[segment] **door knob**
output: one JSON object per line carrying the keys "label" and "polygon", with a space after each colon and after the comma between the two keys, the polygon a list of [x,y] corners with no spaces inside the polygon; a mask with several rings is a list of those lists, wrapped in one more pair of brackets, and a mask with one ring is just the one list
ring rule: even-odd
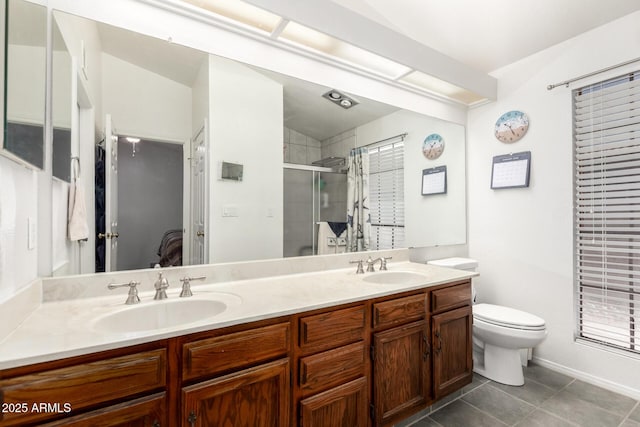
{"label": "door knob", "polygon": [[198,231],[196,234],[197,237],[203,237],[205,235],[204,231]]}
{"label": "door knob", "polygon": [[98,234],[98,238],[100,239],[107,238],[105,239],[117,238],[119,237],[119,233],[112,233],[108,232],[106,233],[100,233]]}

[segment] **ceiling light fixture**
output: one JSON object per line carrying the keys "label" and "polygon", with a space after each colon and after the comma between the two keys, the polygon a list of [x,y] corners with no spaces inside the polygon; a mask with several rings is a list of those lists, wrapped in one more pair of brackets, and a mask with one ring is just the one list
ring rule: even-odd
{"label": "ceiling light fixture", "polygon": [[341,92],[332,89],[324,94],[322,96],[335,104],[340,106],[345,109],[348,109],[358,104],[359,102],[350,97],[341,93]]}
{"label": "ceiling light fixture", "polygon": [[350,65],[384,77],[394,79],[405,74],[411,70],[409,67],[403,65],[340,40],[295,22],[289,22],[283,30],[277,40],[293,44],[306,50],[310,50],[317,54],[330,57],[335,61],[339,61],[344,62]]}
{"label": "ceiling light fixture", "polygon": [[140,142],[141,140],[140,138],[136,137],[125,137],[125,140],[130,143],[131,143],[132,147],[132,157],[135,157],[136,151],[136,144]]}
{"label": "ceiling light fixture", "polygon": [[[329,35],[275,14],[245,1],[237,0],[180,0],[209,12],[224,28],[228,24],[239,29],[245,29],[265,36],[278,44],[284,44],[335,65],[367,73],[386,80],[395,85],[433,97],[446,99],[469,106],[475,105],[487,100],[483,96],[440,79],[351,44]],[[340,105],[341,93],[335,96],[324,96]],[[358,103],[352,101],[352,106]]]}
{"label": "ceiling light fixture", "polygon": [[229,21],[242,24],[265,33],[272,33],[278,26],[283,18],[265,10],[242,1],[234,0],[181,0],[185,2],[209,11]]}

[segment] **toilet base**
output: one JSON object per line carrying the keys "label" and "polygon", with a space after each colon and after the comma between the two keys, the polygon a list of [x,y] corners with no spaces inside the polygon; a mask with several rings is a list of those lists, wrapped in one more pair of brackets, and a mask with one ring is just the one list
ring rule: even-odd
{"label": "toilet base", "polygon": [[[499,347],[485,343],[483,354],[475,354],[474,365],[474,372],[496,382],[513,386],[520,386],[524,385],[524,379],[519,349],[510,349]],[[480,348],[478,353],[483,353]]]}

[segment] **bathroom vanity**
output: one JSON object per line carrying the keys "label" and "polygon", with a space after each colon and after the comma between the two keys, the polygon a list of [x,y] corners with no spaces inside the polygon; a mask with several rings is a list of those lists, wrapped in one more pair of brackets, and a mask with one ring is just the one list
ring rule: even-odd
{"label": "bathroom vanity", "polygon": [[[84,300],[85,309],[78,311],[78,300],[43,304],[19,328],[36,340],[31,350],[14,350],[14,360],[0,360],[0,398],[2,406],[0,426],[33,425],[109,426],[132,425],[157,426],[333,426],[338,418],[346,426],[386,426],[402,420],[472,381],[471,273],[412,263],[392,264],[390,271],[357,275],[351,269],[197,286],[193,288],[195,296],[235,293],[242,301],[207,320],[154,331],[93,333],[79,331],[96,323],[81,320],[100,309],[89,306],[109,300],[110,310],[123,310],[113,296]],[[67,340],[67,344],[59,344],[61,352],[37,344],[33,323],[41,316],[56,324],[56,310],[76,313],[81,323],[58,338]],[[0,344],[0,354],[20,342],[19,329]],[[21,352],[26,360],[41,361],[24,365],[15,359]],[[74,345],[74,333],[81,335],[84,346]]]}

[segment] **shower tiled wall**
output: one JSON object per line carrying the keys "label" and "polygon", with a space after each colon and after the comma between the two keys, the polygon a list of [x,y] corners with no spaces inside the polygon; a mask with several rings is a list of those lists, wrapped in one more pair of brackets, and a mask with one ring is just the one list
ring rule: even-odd
{"label": "shower tiled wall", "polygon": [[341,157],[347,159],[349,154],[350,150],[356,147],[356,129],[354,128],[341,133],[322,141],[321,149],[322,158],[335,157]]}
{"label": "shower tiled wall", "polygon": [[284,136],[284,162],[289,163],[309,165],[313,162],[321,159],[321,142],[309,136],[305,135],[290,128],[284,127],[283,138]]}

